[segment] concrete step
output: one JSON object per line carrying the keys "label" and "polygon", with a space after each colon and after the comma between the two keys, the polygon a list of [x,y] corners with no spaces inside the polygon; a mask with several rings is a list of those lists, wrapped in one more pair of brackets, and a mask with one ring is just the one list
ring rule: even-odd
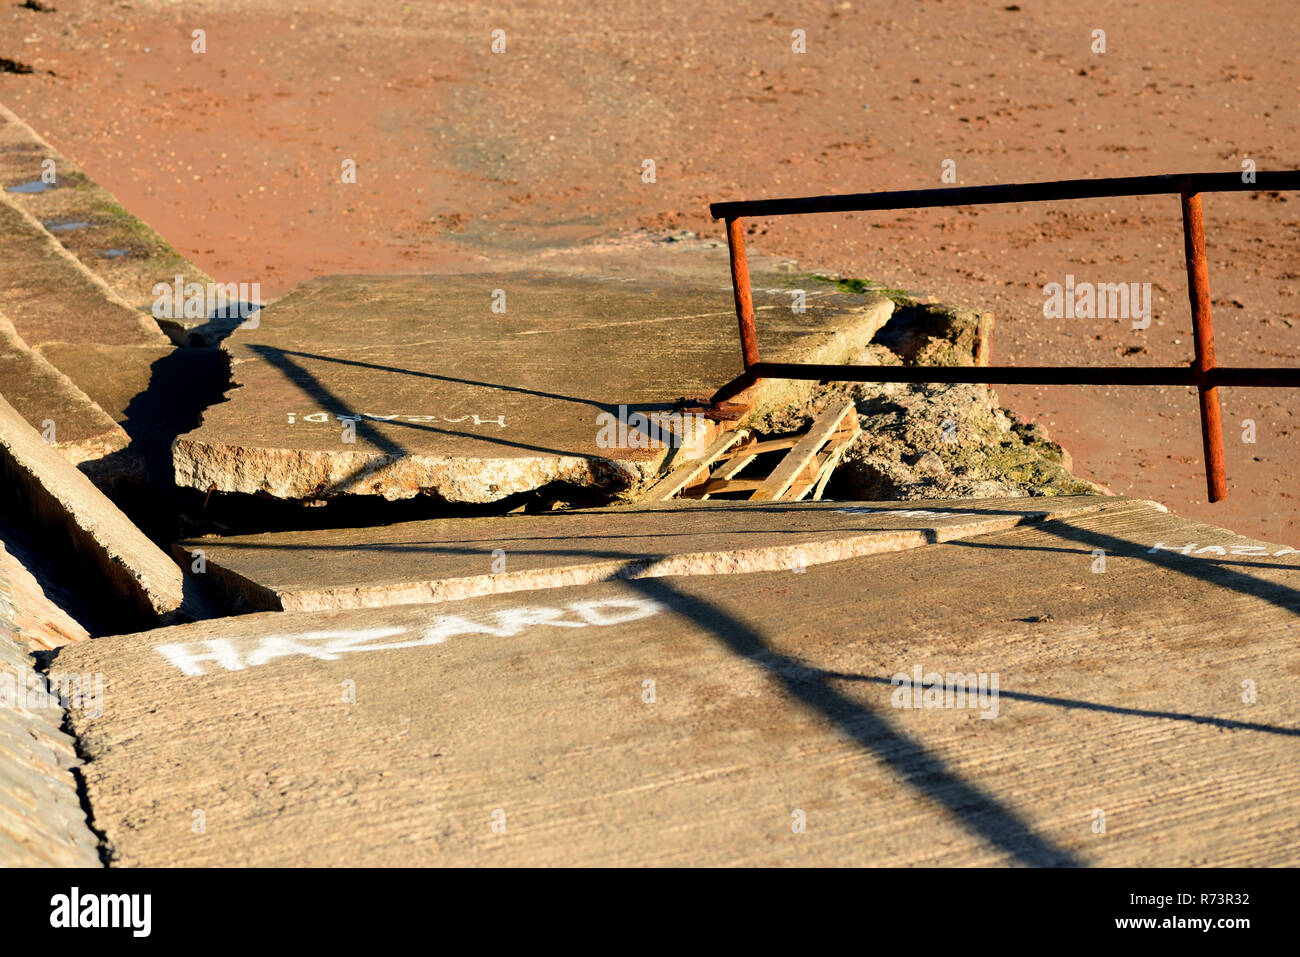
{"label": "concrete step", "polygon": [[1125,500],[1082,496],[1070,498],[907,503],[812,502],[756,504],[717,501],[664,503],[530,515],[418,521],[378,527],[326,529],[237,536],[209,536],[176,543],[174,557],[187,566],[202,554],[207,583],[222,594],[232,613],[254,610],[327,610],[445,601],[478,596],[586,584],[613,579],[742,573],[802,567],[1003,530],[1019,524],[1123,505]]}
{"label": "concrete step", "polygon": [[130,442],[129,436],[99,405],[39,353],[31,350],[18,334],[6,316],[0,311],[0,393],[31,426],[53,437],[53,445],[75,465],[101,459],[123,450]]}
{"label": "concrete step", "polygon": [[[61,154],[13,113],[0,104],[0,196],[31,215],[86,268],[104,281],[122,301],[134,309],[149,311],[154,301],[153,287],[158,283],[172,284],[178,275],[185,282],[209,283],[211,278],[175,251],[156,231],[126,211],[111,194],[92,181],[76,164]],[[181,318],[172,323],[180,340],[206,324],[204,319]],[[54,162],[54,182],[43,182],[47,159]]]}
{"label": "concrete step", "polygon": [[[128,305],[57,242],[31,216],[14,205],[0,201],[0,235],[4,236],[7,254],[0,266],[0,307],[8,318],[0,332],[8,364],[7,393],[32,424],[39,425],[51,416],[32,417],[53,403],[60,444],[66,436],[79,462],[87,462],[85,471],[105,489],[143,480],[148,471],[159,482],[171,485],[170,443],[176,434],[191,429],[205,405],[218,398],[226,379],[224,361],[211,348],[184,355],[149,317]],[[87,408],[86,395],[120,428],[105,427],[104,417]],[[24,384],[22,374],[31,367],[34,376]],[[44,363],[33,363],[30,353],[35,351]],[[52,366],[66,381],[50,376]]]}
{"label": "concrete step", "polygon": [[8,202],[0,202],[0,235],[4,236],[6,254],[0,261],[0,303],[21,336],[33,349],[49,342],[86,341],[104,344],[165,344],[170,342],[150,316],[130,307],[55,240],[32,216]]}
{"label": "concrete step", "polygon": [[0,471],[3,475],[3,513],[18,524],[37,531],[44,551],[78,573],[80,589],[102,601],[106,612],[122,626],[145,626],[194,618],[193,604],[187,604],[182,571],[79,471],[24,420],[11,405],[0,396]]}

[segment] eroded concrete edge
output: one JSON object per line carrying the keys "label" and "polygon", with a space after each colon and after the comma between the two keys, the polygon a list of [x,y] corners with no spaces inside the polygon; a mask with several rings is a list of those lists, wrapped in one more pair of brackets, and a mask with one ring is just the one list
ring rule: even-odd
{"label": "eroded concrete edge", "polygon": [[[1036,523],[1123,507],[1142,508],[1149,504],[1122,499],[1100,499],[1093,503],[1073,503],[1066,508],[1007,514],[933,529],[881,530],[848,533],[836,538],[757,547],[695,552],[638,559],[604,559],[563,567],[369,586],[314,589],[276,589],[258,583],[207,558],[207,574],[242,610],[304,612],[386,607],[395,605],[437,603],[497,594],[562,588],[618,579],[636,579],[678,576],[741,574],[802,568],[868,555],[900,551],[995,533],[1028,523]],[[176,545],[177,557],[188,558],[189,550]],[[845,507],[861,507],[856,503],[845,503]]]}
{"label": "eroded concrete edge", "polygon": [[183,611],[185,586],[181,569],[149,539],[87,478],[52,447],[0,396],[0,472],[11,494],[16,493],[26,510],[28,520],[60,537],[59,545],[75,552],[77,558],[95,568],[122,602],[123,610],[130,609],[146,624],[166,623],[190,617],[188,609]]}
{"label": "eroded concrete edge", "polygon": [[182,434],[173,443],[174,480],[178,486],[225,493],[264,494],[289,501],[359,493],[351,490],[368,485],[379,490],[371,494],[389,501],[408,499],[428,491],[455,503],[488,503],[558,482],[585,488],[614,488],[641,484],[658,475],[658,460],[641,462],[572,455],[482,458],[410,453],[398,456],[378,451],[301,450],[212,443]]}
{"label": "eroded concrete edge", "polygon": [[52,648],[87,637],[83,629],[45,596],[33,575],[0,543],[0,867],[100,867],[99,840],[89,826],[74,771],[80,765],[73,737],[63,730],[64,712],[56,693],[51,695],[49,682],[36,668],[31,651]]}

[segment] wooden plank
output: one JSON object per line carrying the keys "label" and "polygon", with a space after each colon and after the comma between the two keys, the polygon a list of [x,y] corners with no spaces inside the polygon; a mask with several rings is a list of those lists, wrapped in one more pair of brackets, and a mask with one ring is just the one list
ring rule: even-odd
{"label": "wooden plank", "polygon": [[803,471],[829,439],[844,428],[844,418],[849,415],[856,415],[855,404],[850,400],[841,405],[830,407],[815,420],[806,435],[800,439],[750,499],[754,501],[780,501]]}
{"label": "wooden plank", "polygon": [[793,447],[801,436],[793,435],[774,439],[759,441],[752,439],[735,448],[720,460],[718,468],[713,474],[713,478],[729,479],[735,477],[759,455],[764,452]]}
{"label": "wooden plank", "polygon": [[702,474],[707,472],[710,466],[731,447],[750,435],[747,429],[723,432],[705,451],[700,458],[683,464],[650,488],[643,497],[642,501],[666,501],[679,493]]}
{"label": "wooden plank", "polygon": [[819,454],[805,469],[782,497],[780,501],[801,501],[812,489],[819,478],[821,465],[829,456]]}
{"label": "wooden plank", "polygon": [[833,451],[826,462],[822,465],[821,473],[812,497],[814,501],[820,501],[830,477],[835,469],[852,439],[850,438]]}
{"label": "wooden plank", "polygon": [[843,423],[844,427],[834,435],[824,451],[825,458],[820,467],[813,500],[820,501],[830,477],[848,447],[861,433],[858,417],[854,415],[846,417]]}
{"label": "wooden plank", "polygon": [[782,497],[780,501],[801,501],[816,487],[815,500],[820,500],[821,494],[830,475],[846,447],[857,436],[859,429],[852,432],[838,432],[821,452],[812,460]]}
{"label": "wooden plank", "polygon": [[[755,455],[770,451],[792,448],[802,437],[801,433],[777,438],[747,443],[743,450],[745,452],[751,452]],[[742,452],[739,448],[736,452]]]}
{"label": "wooden plank", "polygon": [[683,491],[683,497],[701,497],[711,494],[742,491],[751,491],[759,488],[768,480],[760,478],[758,479],[744,479],[734,480],[712,479],[694,486],[690,487]]}

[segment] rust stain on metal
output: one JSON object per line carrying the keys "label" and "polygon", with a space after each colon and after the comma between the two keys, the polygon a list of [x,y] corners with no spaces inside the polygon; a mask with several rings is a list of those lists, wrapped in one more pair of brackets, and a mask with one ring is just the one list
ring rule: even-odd
{"label": "rust stain on metal", "polygon": [[[1300,170],[1258,172],[1249,182],[1239,173],[1175,174],[775,199],[710,204],[712,217],[726,220],[731,271],[745,372],[718,389],[712,398],[714,410],[743,403],[745,393],[764,378],[832,381],[1079,385],[1188,385],[1198,389],[1208,495],[1211,502],[1222,501],[1228,494],[1218,386],[1300,388],[1300,368],[1227,368],[1216,365],[1201,193],[1300,189]],[[1181,197],[1189,294],[1196,354],[1190,367],[909,367],[761,362],[759,358],[752,297],[742,229],[742,216],[769,216],[1031,202],[1176,193]]]}
{"label": "rust stain on metal", "polygon": [[750,280],[744,241],[742,221],[737,218],[726,220],[732,282],[741,342],[744,367],[748,369],[759,361],[759,355]]}
{"label": "rust stain on metal", "polygon": [[1217,386],[1210,384],[1210,375],[1216,364],[1202,206],[1200,193],[1182,192],[1181,198],[1189,297],[1192,314],[1195,355],[1193,368],[1201,381],[1197,384],[1209,500],[1214,503],[1223,500],[1227,495],[1225,461]]}

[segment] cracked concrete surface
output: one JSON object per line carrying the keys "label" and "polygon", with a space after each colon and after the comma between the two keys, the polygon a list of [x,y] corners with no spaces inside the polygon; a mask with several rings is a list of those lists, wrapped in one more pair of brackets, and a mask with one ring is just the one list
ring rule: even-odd
{"label": "cracked concrete surface", "polygon": [[[943,543],[790,570],[614,581],[452,602],[345,611],[260,613],[69,646],[58,653],[59,668],[106,673],[104,714],[69,716],[89,759],[84,771],[95,820],[116,865],[919,865],[1295,865],[1300,862],[1296,647],[1300,554],[1180,519],[1144,502],[1121,502],[1107,508]],[[998,695],[958,699],[947,693],[962,675],[998,682]],[[1093,829],[1098,808],[1107,816],[1104,834]]]}
{"label": "cracked concrete surface", "polygon": [[445,601],[485,595],[584,584],[613,579],[705,574],[733,574],[802,567],[999,531],[1018,525],[1122,505],[1121,499],[1082,496],[1033,501],[967,500],[918,507],[888,502],[743,503],[720,501],[678,501],[642,506],[467,519],[441,519],[365,528],[347,528],[191,539],[174,547],[177,560],[190,565],[201,554],[206,567],[203,580],[221,593],[228,610],[328,610]]}
{"label": "cracked concrete surface", "polygon": [[99,867],[98,840],[88,827],[71,769],[79,765],[72,737],[62,730],[63,710],[57,696],[50,696],[48,680],[36,670],[31,654],[88,638],[84,629],[46,596],[41,581],[6,548],[7,529],[0,526],[0,867]]}
{"label": "cracked concrete surface", "polygon": [[[226,401],[209,408],[200,427],[174,443],[175,479],[183,487],[297,499],[369,494],[391,500],[431,494],[452,502],[490,502],[555,483],[616,495],[630,492],[656,476],[668,450],[602,441],[601,414],[671,412],[677,399],[708,395],[741,370],[734,312],[724,273],[716,285],[658,279],[602,280],[533,272],[439,277],[341,277],[308,282],[226,339],[235,384]],[[791,312],[790,297],[773,288],[759,307],[766,355],[776,359],[839,363],[871,339],[894,308],[884,296],[828,293],[810,297],[806,313]],[[811,386],[770,382],[759,396],[761,404],[787,401]],[[696,428],[681,453],[688,455],[709,441],[708,428]]]}

